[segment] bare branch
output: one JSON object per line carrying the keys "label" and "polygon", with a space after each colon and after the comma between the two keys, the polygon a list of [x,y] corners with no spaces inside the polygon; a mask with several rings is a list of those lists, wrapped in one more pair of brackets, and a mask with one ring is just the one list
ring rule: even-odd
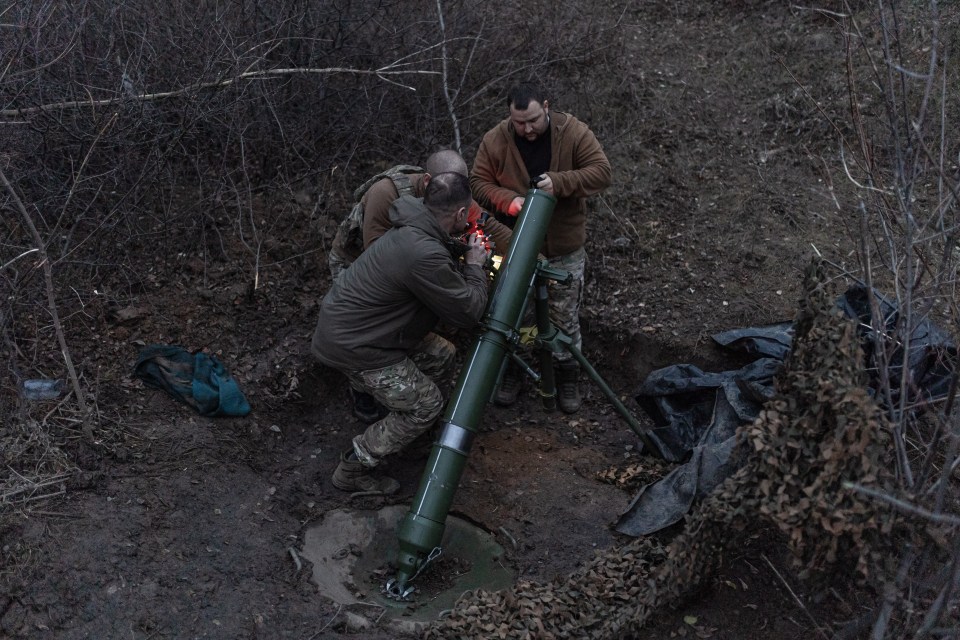
{"label": "bare branch", "polygon": [[[142,102],[177,97],[203,90],[223,88],[244,80],[265,80],[294,75],[319,75],[342,74],[373,75],[386,80],[386,76],[399,75],[436,75],[440,72],[424,70],[394,70],[388,66],[375,70],[341,67],[319,68],[282,68],[267,70],[244,72],[231,78],[207,82],[199,82],[176,90],[138,95],[135,100]],[[68,101],[29,107],[0,110],[0,117],[18,117],[62,109],[107,106],[123,103],[134,99],[127,96],[83,101]]]}
{"label": "bare branch", "polygon": [[437,0],[437,10],[441,39],[441,56],[443,88],[444,95],[451,121],[454,135],[454,143],[456,151],[462,154],[461,139],[460,130],[449,82],[448,63],[448,57],[446,43],[446,34],[445,23],[443,15],[442,0]]}
{"label": "bare branch", "polygon": [[86,404],[75,368],[66,341],[64,332],[60,320],[56,302],[51,265],[46,253],[45,244],[16,190],[7,178],[4,172],[0,168],[0,181],[5,187],[28,228],[39,252],[43,269],[46,288],[48,307],[67,370],[76,395],[79,408],[84,419],[84,432],[89,441],[92,441],[92,428],[87,421],[88,413]]}
{"label": "bare branch", "polygon": [[852,490],[888,504],[902,512],[919,516],[927,520],[952,527],[960,527],[960,518],[949,514],[932,512],[926,509],[877,490],[848,481],[843,483],[844,488]]}
{"label": "bare branch", "polygon": [[36,248],[34,248],[24,252],[10,260],[6,263],[0,266],[0,271],[5,269],[20,259],[35,252],[40,250]]}

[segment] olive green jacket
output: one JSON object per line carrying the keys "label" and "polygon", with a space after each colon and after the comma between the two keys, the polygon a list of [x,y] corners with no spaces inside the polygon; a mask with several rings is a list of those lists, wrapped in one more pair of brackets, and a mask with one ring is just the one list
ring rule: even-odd
{"label": "olive green jacket", "polygon": [[404,195],[391,205],[390,216],[393,227],[372,244],[339,277],[322,301],[317,326],[312,338],[312,352],[316,358],[328,366],[347,371],[364,371],[382,368],[400,362],[441,321],[453,327],[468,328],[478,324],[487,303],[488,277],[480,266],[464,265],[461,272],[451,247],[451,238],[419,198]]}
{"label": "olive green jacket", "polygon": [[[363,216],[361,241],[364,251],[392,227],[390,219],[390,206],[400,195],[392,178],[384,177],[373,184],[361,198],[360,202],[363,207]],[[344,220],[338,228],[332,243],[331,252],[338,254],[343,262],[348,265],[358,258],[362,251],[349,237],[350,225]],[[506,254],[512,234],[511,229],[491,216],[484,223],[484,232],[495,242],[497,254]],[[411,186],[410,195],[422,198],[426,188],[423,172],[416,174],[407,174]],[[474,201],[471,206],[471,218],[480,216],[480,206]]]}

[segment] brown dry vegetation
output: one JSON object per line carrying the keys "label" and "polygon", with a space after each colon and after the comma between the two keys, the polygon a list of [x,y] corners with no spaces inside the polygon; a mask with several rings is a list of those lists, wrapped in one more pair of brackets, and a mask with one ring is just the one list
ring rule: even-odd
{"label": "brown dry vegetation", "polygon": [[[485,131],[503,116],[503,94],[513,80],[542,81],[556,107],[589,122],[615,167],[615,185],[591,203],[585,351],[620,393],[629,396],[649,370],[679,361],[727,369],[708,337],[718,330],[791,319],[801,294],[801,271],[814,251],[826,258],[833,292],[856,279],[873,281],[906,311],[892,341],[874,335],[883,355],[923,317],[957,333],[958,80],[953,71],[960,17],[949,3],[936,19],[926,3],[873,4],[749,2],[513,3],[257,0],[144,3],[43,1],[0,6],[0,172],[0,345],[5,361],[0,392],[0,635],[14,637],[335,637],[352,633],[288,555],[329,508],[383,505],[350,502],[327,483],[337,455],[360,426],[349,415],[342,379],[310,362],[307,344],[319,300],[328,285],[324,254],[355,186],[383,165],[421,161],[431,150],[460,143],[468,161]],[[925,548],[904,548],[893,566],[864,581],[836,575],[828,588],[798,578],[781,532],[753,531],[698,588],[651,615],[636,637],[803,638],[848,630],[876,637],[955,632],[957,564],[953,467],[960,442],[953,404],[933,406],[922,421],[888,380],[883,462],[893,474],[887,495],[909,503],[919,527],[938,518],[944,532]],[[510,411],[491,408],[455,507],[492,531],[507,529],[520,541],[510,556],[524,581],[545,582],[583,567],[594,549],[627,548],[608,527],[631,494],[596,480],[596,472],[626,463],[662,470],[628,450],[636,441],[595,391],[575,419],[542,414],[532,396]],[[168,342],[217,354],[237,377],[255,410],[245,419],[202,419],[134,380],[130,370],[140,347]],[[67,392],[58,402],[23,401],[19,384],[29,378],[64,378]],[[428,441],[389,469],[404,482],[398,502],[411,498]],[[371,628],[358,637],[389,637]]]}

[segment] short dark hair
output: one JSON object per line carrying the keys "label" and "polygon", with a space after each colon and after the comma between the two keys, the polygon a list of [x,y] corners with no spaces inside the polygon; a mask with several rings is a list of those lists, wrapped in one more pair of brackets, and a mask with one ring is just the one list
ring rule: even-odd
{"label": "short dark hair", "polygon": [[468,207],[472,198],[468,178],[458,173],[447,172],[432,176],[427,186],[424,197],[424,203],[435,215],[452,213],[461,207]]}
{"label": "short dark hair", "polygon": [[530,102],[533,101],[543,104],[545,97],[544,93],[538,85],[530,82],[526,82],[513,86],[509,91],[507,97],[507,106],[515,108],[522,111],[528,108]]}

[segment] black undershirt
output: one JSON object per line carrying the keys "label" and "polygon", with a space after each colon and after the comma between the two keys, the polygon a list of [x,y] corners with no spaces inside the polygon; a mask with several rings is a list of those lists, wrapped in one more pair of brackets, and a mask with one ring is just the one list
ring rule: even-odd
{"label": "black undershirt", "polygon": [[551,153],[551,130],[548,122],[547,129],[532,142],[514,133],[514,140],[529,175],[531,179],[548,171],[550,167]]}
{"label": "black undershirt", "polygon": [[[549,121],[545,132],[531,142],[515,133],[514,140],[531,180],[549,170],[552,150]],[[512,228],[518,218],[496,212],[495,217],[501,222]]]}

